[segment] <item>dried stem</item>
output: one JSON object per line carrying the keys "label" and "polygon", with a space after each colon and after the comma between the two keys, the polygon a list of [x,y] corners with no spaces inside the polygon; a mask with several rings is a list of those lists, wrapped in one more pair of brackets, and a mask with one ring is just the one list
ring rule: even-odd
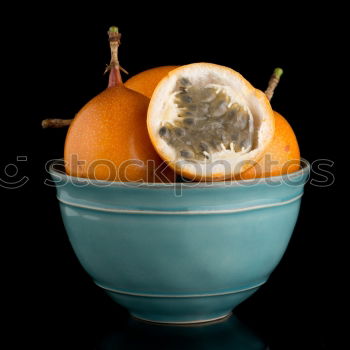
{"label": "dried stem", "polygon": [[72,119],[46,119],[42,121],[42,128],[60,128],[71,125]]}
{"label": "dried stem", "polygon": [[267,89],[266,88],[265,94],[267,97],[270,102],[273,96],[274,92],[274,91],[278,84],[281,76],[283,74],[283,70],[280,68],[276,68],[273,73],[269,81]]}
{"label": "dried stem", "polygon": [[[271,98],[272,99],[274,91],[276,88],[279,82],[280,78],[284,71],[280,68],[276,68],[273,73],[269,81],[268,86],[265,92],[266,95],[270,102]],[[42,121],[42,127],[45,128],[59,128],[71,125],[72,119],[46,119]],[[110,70],[111,65],[113,67],[115,63],[112,64],[113,60],[113,53],[112,55],[111,64],[108,66],[106,70],[106,71]],[[110,83],[111,81],[111,74],[110,76]],[[120,39],[120,33],[119,35],[119,41]],[[120,66],[118,68],[122,69]]]}
{"label": "dried stem", "polygon": [[[108,35],[111,53],[111,60],[104,73],[109,72],[109,78],[108,87],[111,87],[123,85],[122,78],[121,79],[120,69],[127,74],[129,73],[120,66],[118,58],[118,49],[120,45],[121,34],[119,32],[118,27],[113,26],[108,29]],[[42,128],[59,128],[71,125],[72,119],[46,119],[42,121]]]}
{"label": "dried stem", "polygon": [[116,86],[121,85],[123,84],[120,71],[121,69],[125,72],[127,73],[125,70],[120,67],[118,57],[118,49],[120,45],[121,35],[117,27],[110,27],[108,33],[109,40],[111,53],[111,60],[105,71],[105,73],[109,71],[109,80],[108,87],[112,87]]}

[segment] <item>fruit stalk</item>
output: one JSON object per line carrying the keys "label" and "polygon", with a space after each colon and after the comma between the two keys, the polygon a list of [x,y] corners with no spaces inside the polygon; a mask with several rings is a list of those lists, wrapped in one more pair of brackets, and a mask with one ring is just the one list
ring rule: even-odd
{"label": "fruit stalk", "polygon": [[72,119],[46,119],[42,121],[42,128],[59,128],[71,125]]}
{"label": "fruit stalk", "polygon": [[109,72],[109,78],[108,87],[113,87],[118,86],[123,84],[123,83],[120,72],[121,66],[120,68],[118,57],[118,50],[120,43],[121,35],[117,27],[113,26],[109,28],[108,33],[109,40],[111,53],[111,60],[104,73]]}
{"label": "fruit stalk", "polygon": [[[272,98],[275,90],[280,80],[281,75],[283,74],[283,70],[280,68],[276,68],[273,73],[269,81],[268,86],[265,93],[270,102]],[[42,121],[42,128],[59,128],[69,126],[73,119],[46,119]],[[111,64],[106,68],[106,72],[110,69],[109,88],[110,84],[117,84],[117,76],[114,76],[115,72],[112,72],[110,66],[115,67],[116,63],[113,60],[113,55],[118,50],[113,47],[113,53],[112,52],[112,45],[111,48],[111,53],[112,57],[111,60]],[[119,69],[127,73],[117,62],[119,68],[118,71],[120,76]],[[119,41],[118,46],[120,43],[120,33],[119,36]],[[122,85],[121,76],[120,78],[120,82]],[[111,27],[108,33],[110,33]],[[113,76],[111,79],[111,74]],[[111,85],[112,87],[116,85]]]}
{"label": "fruit stalk", "polygon": [[[119,27],[111,26],[107,32],[109,40],[111,55],[111,59],[110,63],[106,68],[105,73],[109,72],[108,88],[122,85],[123,83],[121,76],[120,69],[127,74],[129,73],[120,66],[118,58],[118,49],[120,45],[121,41],[121,35],[118,28]],[[56,119],[46,119],[42,121],[42,128],[59,128],[64,127],[70,125],[73,119],[60,119],[54,118]]]}
{"label": "fruit stalk", "polygon": [[281,76],[283,74],[283,70],[280,68],[275,68],[275,69],[269,81],[268,86],[265,92],[265,94],[267,97],[270,102],[273,96],[274,92],[274,91],[278,84]]}

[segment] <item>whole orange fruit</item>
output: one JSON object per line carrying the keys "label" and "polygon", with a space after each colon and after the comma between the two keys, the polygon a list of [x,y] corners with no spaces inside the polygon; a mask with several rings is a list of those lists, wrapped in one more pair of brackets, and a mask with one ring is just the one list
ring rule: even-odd
{"label": "whole orange fruit", "polygon": [[254,167],[250,168],[241,175],[241,179],[263,178],[261,177],[275,176],[294,172],[300,170],[300,152],[296,136],[292,128],[286,119],[277,112],[274,111],[275,119],[275,131],[273,139],[269,146],[268,146],[264,155],[257,163]]}
{"label": "whole orange fruit", "polygon": [[[108,34],[111,52],[111,62],[107,69],[110,73],[108,88],[88,102],[78,113],[69,127],[65,142],[64,155],[66,171],[69,175],[93,179],[115,181],[131,181],[162,182],[164,177],[163,173],[169,176],[169,170],[159,171],[159,166],[163,163],[151,144],[147,130],[146,121],[149,98],[124,86],[120,74],[120,66],[118,60],[118,49],[121,36],[117,27],[110,27]],[[169,181],[174,181],[174,175]]]}
{"label": "whole orange fruit", "polygon": [[151,169],[159,166],[162,161],[152,146],[147,132],[146,117],[149,99],[142,95],[123,86],[109,87],[94,98],[83,107],[75,117],[67,133],[65,144],[64,157],[66,164],[66,170],[69,175],[102,180],[119,181],[150,181]]}
{"label": "whole orange fruit", "polygon": [[160,81],[171,71],[179,66],[161,66],[154,68],[150,69],[137,74],[129,79],[125,82],[125,86],[146,96],[151,99],[153,92]]}

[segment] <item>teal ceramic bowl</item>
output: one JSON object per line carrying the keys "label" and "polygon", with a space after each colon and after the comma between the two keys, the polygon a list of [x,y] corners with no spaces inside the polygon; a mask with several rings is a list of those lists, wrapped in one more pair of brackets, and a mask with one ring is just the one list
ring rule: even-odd
{"label": "teal ceramic bowl", "polygon": [[127,308],[133,316],[146,320],[165,323],[189,323],[216,320],[227,316],[233,308],[253,294],[259,287],[265,283],[285,252],[297,219],[304,185],[308,177],[309,166],[288,176],[271,177],[264,181],[250,180],[231,182],[159,184],[121,183],[84,179],[67,176],[62,170],[60,162],[51,165],[50,172],[55,184],[65,227],[74,250],[81,264],[97,285],[102,288],[118,303]]}

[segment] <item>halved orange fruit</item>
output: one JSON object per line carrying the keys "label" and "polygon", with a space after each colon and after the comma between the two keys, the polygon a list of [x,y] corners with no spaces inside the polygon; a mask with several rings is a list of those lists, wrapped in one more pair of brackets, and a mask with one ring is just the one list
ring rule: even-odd
{"label": "halved orange fruit", "polygon": [[158,84],[152,96],[147,115],[147,126],[151,141],[158,153],[175,171],[183,176],[195,181],[216,181],[233,178],[250,168],[261,158],[274,136],[274,115],[269,102],[264,93],[256,89],[237,72],[227,67],[209,63],[194,63],[177,68],[169,72]]}

